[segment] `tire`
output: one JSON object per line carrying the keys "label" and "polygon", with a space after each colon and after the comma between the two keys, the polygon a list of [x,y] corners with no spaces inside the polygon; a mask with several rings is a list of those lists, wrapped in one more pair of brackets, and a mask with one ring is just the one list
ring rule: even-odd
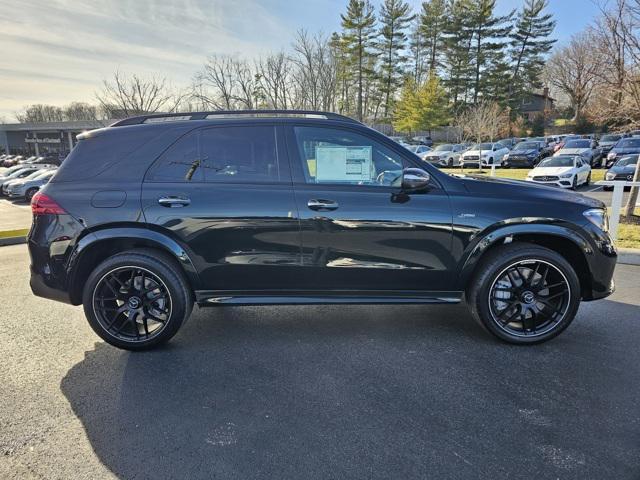
{"label": "tire", "polygon": [[[564,257],[549,249],[532,244],[517,242],[497,247],[488,253],[478,266],[466,292],[467,303],[473,317],[487,331],[505,342],[522,345],[545,342],[560,334],[574,319],[579,307],[581,296],[579,280],[574,270]],[[548,325],[542,323],[536,326],[535,318],[543,319],[546,314],[541,313],[546,307],[539,308],[543,301],[553,306],[551,299],[561,303]],[[519,279],[523,283],[517,288],[518,294],[508,291],[504,278],[512,278]],[[566,284],[566,290],[560,295],[557,290],[565,287],[548,282],[557,282]],[[535,308],[541,311],[534,317],[532,312]],[[514,318],[513,313],[519,310],[521,315]],[[518,271],[518,275],[510,273],[514,267]],[[503,304],[508,305],[502,310],[496,309]],[[525,279],[532,282],[531,287],[525,283]],[[540,280],[544,288],[540,289]],[[496,297],[500,293],[503,299]]]}
{"label": "tire", "polygon": [[31,202],[32,199],[35,194],[38,190],[38,188],[29,188],[25,193],[25,199],[27,202]]}
{"label": "tire", "polygon": [[83,303],[85,314],[92,329],[106,342],[118,348],[135,351],[150,349],[170,340],[189,317],[193,306],[192,292],[184,275],[176,261],[168,255],[154,250],[141,249],[123,252],[112,256],[100,263],[90,274],[83,289]]}
{"label": "tire", "polygon": [[589,186],[591,183],[591,172],[590,172],[587,177],[584,183],[585,186]]}
{"label": "tire", "polygon": [[449,158],[448,161],[447,165],[449,168],[453,167],[453,158]]}
{"label": "tire", "polygon": [[571,187],[570,188],[575,191],[576,190],[578,185],[577,184],[577,175],[574,175],[574,176]]}

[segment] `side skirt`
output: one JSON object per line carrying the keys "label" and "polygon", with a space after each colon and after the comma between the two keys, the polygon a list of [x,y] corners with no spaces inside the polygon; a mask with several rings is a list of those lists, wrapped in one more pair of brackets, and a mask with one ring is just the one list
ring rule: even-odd
{"label": "side skirt", "polygon": [[291,291],[287,290],[267,291],[222,291],[200,290],[195,292],[197,303],[201,306],[240,305],[308,305],[331,304],[455,304],[461,301],[463,292],[457,291],[350,291],[346,290],[328,291]]}

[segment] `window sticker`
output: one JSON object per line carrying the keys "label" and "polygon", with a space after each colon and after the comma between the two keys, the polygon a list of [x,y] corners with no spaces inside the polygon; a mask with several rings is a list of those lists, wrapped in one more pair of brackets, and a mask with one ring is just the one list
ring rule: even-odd
{"label": "window sticker", "polygon": [[371,146],[358,146],[336,147],[318,146],[316,149],[316,182],[369,182],[373,180],[375,174],[372,162],[372,150]]}

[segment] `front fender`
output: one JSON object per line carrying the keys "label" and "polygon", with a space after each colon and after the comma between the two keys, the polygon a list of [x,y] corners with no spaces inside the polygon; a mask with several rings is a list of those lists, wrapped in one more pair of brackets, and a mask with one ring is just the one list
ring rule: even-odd
{"label": "front fender", "polygon": [[519,235],[540,235],[560,237],[568,240],[577,246],[585,257],[593,253],[590,243],[572,226],[561,220],[553,220],[548,218],[538,219],[526,218],[528,219],[512,219],[495,224],[480,231],[466,247],[459,263],[457,285],[460,290],[464,290],[474,270],[485,252],[497,244],[504,242],[506,238]]}

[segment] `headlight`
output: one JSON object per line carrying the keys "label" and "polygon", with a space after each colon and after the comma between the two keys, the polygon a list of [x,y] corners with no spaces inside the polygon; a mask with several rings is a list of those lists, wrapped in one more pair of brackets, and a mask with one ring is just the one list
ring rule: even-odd
{"label": "headlight", "polygon": [[608,172],[605,177],[607,181],[608,180],[614,180],[615,178],[615,174],[613,173]]}
{"label": "headlight", "polygon": [[507,160],[509,158],[509,154],[505,154],[503,158],[505,160]]}
{"label": "headlight", "polygon": [[559,176],[559,178],[570,178],[574,175],[570,173],[568,174],[564,174]]}
{"label": "headlight", "polygon": [[609,224],[607,212],[605,207],[605,209],[592,209],[584,211],[583,214],[588,220],[602,231],[607,232],[609,228]]}
{"label": "headlight", "polygon": [[617,154],[616,152],[610,152],[607,157],[608,160],[611,160],[616,158]]}

